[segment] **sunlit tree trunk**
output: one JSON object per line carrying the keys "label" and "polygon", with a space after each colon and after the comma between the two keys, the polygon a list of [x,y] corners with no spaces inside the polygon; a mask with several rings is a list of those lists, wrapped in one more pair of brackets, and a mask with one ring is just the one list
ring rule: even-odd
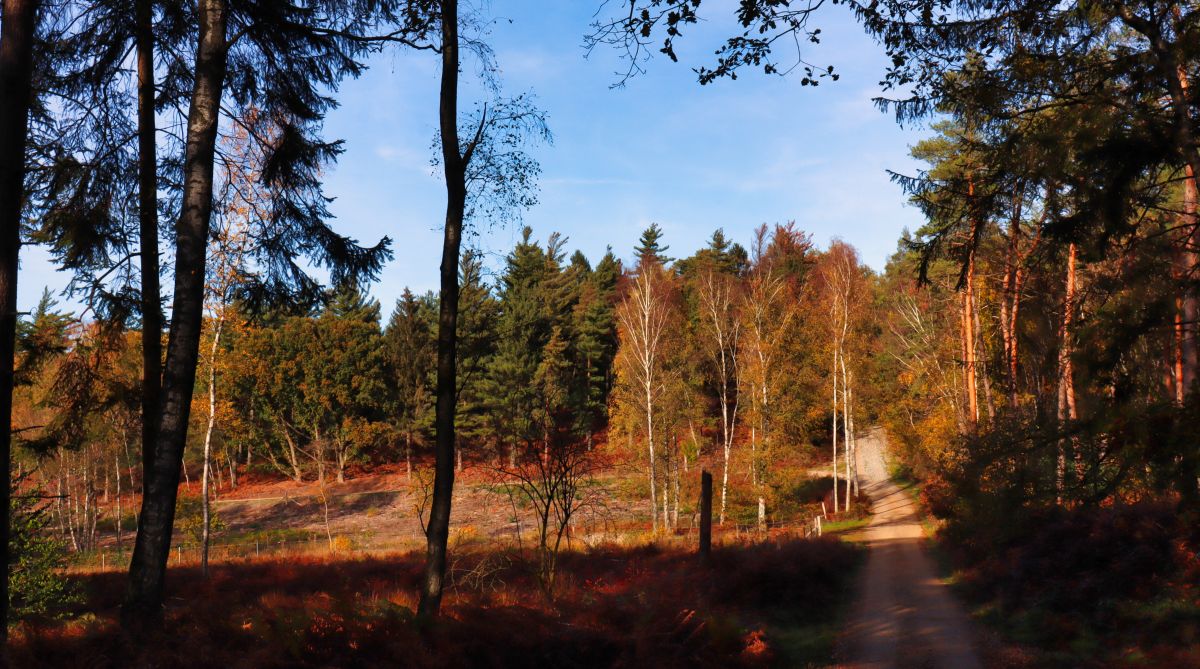
{"label": "sunlit tree trunk", "polygon": [[974,257],[972,252],[968,262],[965,287],[962,293],[961,304],[961,318],[962,346],[964,365],[964,385],[967,401],[968,421],[972,428],[977,425],[980,418],[978,396],[978,386],[976,374],[976,337],[973,314],[974,308]]}
{"label": "sunlit tree trunk", "polygon": [[839,508],[838,473],[838,356],[838,349],[834,347],[832,356],[833,364],[831,372],[832,386],[832,423],[831,427],[832,449],[833,502],[833,510],[836,514]]}
{"label": "sunlit tree trunk", "polygon": [[702,279],[699,296],[711,327],[712,347],[711,353],[716,368],[721,421],[723,458],[719,525],[723,525],[726,517],[729,472],[733,440],[735,435],[738,410],[737,384],[739,323],[736,318],[732,283],[710,268]]}
{"label": "sunlit tree trunk", "polygon": [[846,387],[848,403],[846,414],[849,418],[849,437],[850,449],[851,475],[850,479],[853,485],[853,493],[856,497],[859,493],[859,482],[857,452],[857,436],[855,424],[854,383],[854,376],[852,371],[848,378]]}
{"label": "sunlit tree trunk", "polygon": [[975,185],[973,179],[968,179],[968,200],[970,211],[971,222],[967,244],[967,254],[961,294],[961,309],[960,318],[962,339],[961,348],[963,356],[964,384],[968,412],[967,421],[972,432],[978,424],[980,417],[979,409],[976,358],[977,345],[974,314],[975,308],[975,247],[979,224],[975,207]]}
{"label": "sunlit tree trunk", "polygon": [[[1193,386],[1196,380],[1198,362],[1197,357],[1198,340],[1197,329],[1200,325],[1200,298],[1195,293],[1195,289],[1188,289],[1180,300],[1180,317],[1177,322],[1179,359],[1178,366],[1179,391],[1177,393],[1180,401],[1189,392],[1194,390]],[[1184,271],[1190,276],[1200,270],[1200,222],[1197,218],[1197,181],[1194,170],[1189,164],[1185,169],[1183,220],[1185,233],[1184,244]]]}
{"label": "sunlit tree trunk", "polygon": [[[674,502],[672,510],[672,526],[678,529],[678,519],[679,513],[681,476],[678,465],[675,469],[674,482]],[[686,464],[687,460],[685,455],[680,455],[684,471],[686,471]]]}
{"label": "sunlit tree trunk", "polygon": [[976,344],[977,348],[975,358],[978,369],[978,374],[984,393],[984,403],[989,421],[994,420],[996,409],[991,387],[991,383],[986,362],[986,352],[983,348],[982,331],[978,300],[973,299],[972,317],[973,321],[973,329],[976,334]]}
{"label": "sunlit tree trunk", "polygon": [[122,548],[122,527],[123,519],[121,493],[121,488],[120,465],[119,456],[114,456],[115,479],[115,500],[116,512],[115,535],[115,543],[117,551],[120,552]]}
{"label": "sunlit tree trunk", "polygon": [[1003,282],[1003,298],[1001,302],[1001,335],[1004,353],[1006,396],[1009,409],[1016,409],[1018,404],[1017,389],[1017,332],[1016,327],[1019,302],[1018,276],[1020,269],[1019,249],[1023,208],[1023,198],[1018,189],[1013,202],[1013,214],[1009,223]]}
{"label": "sunlit tree trunk", "polygon": [[217,359],[221,336],[225,320],[223,314],[218,316],[209,353],[208,378],[208,393],[209,407],[203,447],[202,487],[202,522],[201,559],[202,575],[208,577],[208,568],[211,524],[210,517],[210,493],[209,489],[211,452],[211,442],[216,420],[217,406],[216,385],[217,371]]}
{"label": "sunlit tree trunk", "polygon": [[[1060,322],[1058,364],[1058,399],[1057,414],[1060,430],[1077,419],[1076,403],[1073,379],[1073,321],[1076,303],[1076,265],[1077,247],[1073,243],[1068,246],[1068,253],[1062,317]],[[1067,465],[1067,440],[1060,438],[1058,450],[1056,474],[1057,495],[1058,503],[1063,503]]]}
{"label": "sunlit tree trunk", "polygon": [[849,415],[850,411],[849,402],[849,383],[845,363],[845,356],[840,357],[840,369],[842,377],[842,407],[844,442],[845,498],[845,510],[850,511],[852,502],[852,496],[851,483],[852,479],[851,464],[853,439]]}

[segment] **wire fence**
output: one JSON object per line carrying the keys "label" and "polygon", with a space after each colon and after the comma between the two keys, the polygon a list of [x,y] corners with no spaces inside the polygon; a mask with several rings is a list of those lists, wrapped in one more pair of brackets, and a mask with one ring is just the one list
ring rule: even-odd
{"label": "wire fence", "polygon": [[[369,530],[358,532],[330,534],[313,531],[304,536],[291,536],[284,538],[265,537],[230,541],[213,541],[209,547],[209,563],[216,563],[278,558],[285,556],[325,556],[336,555],[357,556],[418,550],[424,546],[424,538],[419,536],[381,536]],[[728,523],[723,527],[714,527],[714,537],[732,542],[753,541],[783,535],[807,539],[823,536],[823,515],[817,515],[807,521],[769,523],[765,529],[755,523]],[[599,527],[578,528],[570,534],[569,543],[580,548],[609,544],[625,544],[669,538],[686,542],[698,537],[698,526],[690,525],[658,537],[646,530]],[[106,546],[74,554],[70,569],[74,571],[117,570],[127,569],[132,555],[132,542],[121,546]],[[510,547],[528,544],[536,528],[526,526],[521,532],[497,536],[476,536],[468,527],[451,534],[451,544],[458,547],[469,545],[499,547]],[[201,562],[202,548],[198,543],[180,542],[172,546],[168,565],[175,567],[196,565]]]}
{"label": "wire fence", "polygon": [[[412,550],[422,546],[424,541],[410,537],[377,537],[368,532],[356,534],[340,534],[329,536],[312,533],[306,538],[288,538],[284,539],[266,538],[232,541],[213,541],[209,547],[209,562],[217,563],[294,555],[360,554]],[[71,569],[81,571],[120,569],[128,568],[132,553],[132,545],[120,546],[107,546],[77,553],[73,556]],[[168,566],[183,566],[199,564],[202,556],[202,546],[195,543],[176,543],[171,549]]]}

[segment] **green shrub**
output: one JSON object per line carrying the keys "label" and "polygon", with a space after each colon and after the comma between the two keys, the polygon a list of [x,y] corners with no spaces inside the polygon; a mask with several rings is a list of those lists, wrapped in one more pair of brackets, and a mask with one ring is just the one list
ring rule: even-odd
{"label": "green shrub", "polygon": [[51,521],[48,504],[39,503],[44,498],[39,490],[27,488],[21,492],[23,479],[14,482],[14,490],[21,491],[14,495],[11,518],[12,530],[10,541],[10,585],[9,592],[10,622],[34,618],[57,618],[62,616],[68,608],[79,601],[79,594],[64,576],[63,571],[67,558],[66,547],[47,529]]}
{"label": "green shrub", "polygon": [[[198,545],[202,542],[203,528],[203,512],[202,501],[199,496],[179,496],[177,499],[175,521],[176,529],[181,539],[185,538]],[[210,538],[225,529],[225,525],[218,514],[216,505],[210,505],[209,516]]]}

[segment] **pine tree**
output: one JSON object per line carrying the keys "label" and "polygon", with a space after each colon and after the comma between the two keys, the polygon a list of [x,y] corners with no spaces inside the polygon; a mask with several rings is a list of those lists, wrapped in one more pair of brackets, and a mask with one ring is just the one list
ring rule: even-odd
{"label": "pine tree", "polygon": [[481,446],[500,437],[500,426],[508,419],[492,411],[491,399],[490,370],[497,347],[498,324],[502,307],[485,281],[482,258],[478,251],[469,250],[464,253],[460,267],[459,378],[457,426],[458,434],[465,438],[459,445],[458,453],[470,444]]}
{"label": "pine tree", "polygon": [[670,246],[660,244],[663,232],[658,223],[651,223],[649,227],[642,232],[638,244],[634,250],[635,258],[639,263],[646,259],[651,259],[660,264],[666,266],[673,260],[665,255]]}
{"label": "pine tree", "polygon": [[432,418],[432,380],[434,356],[433,343],[435,304],[430,294],[421,299],[406,288],[397,303],[384,334],[385,355],[391,380],[395,388],[395,405],[393,410],[397,428],[402,435],[406,465],[411,476],[413,447],[422,443],[421,434]]}
{"label": "pine tree", "polygon": [[[289,5],[234,4],[223,0],[200,0],[197,13],[195,80],[191,95],[182,178],[184,185],[176,230],[174,299],[153,467],[148,471],[136,544],[130,568],[129,590],[121,616],[126,627],[159,626],[162,621],[162,598],[180,470],[186,441],[200,345],[207,244],[213,201],[214,160],[222,108],[231,105],[241,112],[257,104],[262,124],[254,135],[265,138],[261,158],[263,183],[274,195],[262,228],[253,234],[256,265],[264,270],[246,291],[249,305],[259,305],[280,294],[297,301],[318,299],[320,286],[293,261],[298,250],[329,266],[334,285],[374,276],[389,255],[387,239],[370,249],[334,233],[327,225],[328,213],[319,180],[320,169],[337,155],[340,146],[316,138],[322,117],[335,104],[323,91],[336,86],[343,76],[357,74],[368,44],[346,37],[345,25],[358,19],[357,7],[338,2],[320,2],[302,7]],[[238,26],[238,39],[230,39],[229,27]]]}
{"label": "pine tree", "polygon": [[675,265],[675,270],[682,275],[692,275],[710,269],[725,275],[736,277],[742,275],[746,270],[749,264],[748,255],[744,247],[736,243],[732,243],[726,238],[722,229],[718,228],[712,235],[706,247],[698,251],[691,257],[680,260]]}
{"label": "pine tree", "polygon": [[512,450],[519,444],[528,446],[541,439],[540,432],[532,417],[539,407],[534,381],[543,350],[550,338],[554,313],[554,305],[559,297],[551,288],[550,278],[558,278],[553,259],[532,238],[532,229],[525,227],[521,240],[507,257],[505,269],[500,279],[496,353],[491,362],[489,373],[493,411],[498,414],[497,425],[503,425],[502,438]]}
{"label": "pine tree", "polygon": [[575,352],[579,369],[573,387],[578,397],[575,401],[580,408],[581,429],[590,441],[594,432],[602,428],[607,420],[608,398],[613,384],[612,367],[617,347],[615,308],[617,296],[617,282],[621,271],[619,262],[609,249],[582,286],[579,300],[574,312]]}

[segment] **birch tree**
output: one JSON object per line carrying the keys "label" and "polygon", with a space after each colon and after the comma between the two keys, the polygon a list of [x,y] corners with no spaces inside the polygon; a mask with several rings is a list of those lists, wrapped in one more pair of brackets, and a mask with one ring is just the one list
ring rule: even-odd
{"label": "birch tree", "polygon": [[720,272],[713,266],[701,269],[697,290],[706,350],[712,366],[719,404],[721,434],[722,468],[719,524],[723,525],[726,517],[730,461],[736,430],[738,411],[738,365],[741,328],[738,288],[735,278]]}
{"label": "birch tree", "polygon": [[[744,371],[739,375],[750,401],[751,431],[751,481],[758,495],[760,514],[758,521],[761,529],[765,529],[765,494],[767,471],[774,443],[776,402],[780,387],[785,338],[797,316],[797,300],[784,274],[776,267],[775,258],[769,251],[770,238],[767,226],[763,225],[756,229],[751,251],[752,266],[746,278],[742,310],[744,343],[740,360]],[[776,226],[776,235],[780,234],[781,226]]]}
{"label": "birch tree", "polygon": [[836,239],[819,263],[818,269],[828,318],[826,328],[831,359],[830,378],[832,389],[832,413],[831,436],[833,447],[832,467],[834,472],[835,510],[839,510],[838,479],[838,421],[839,413],[841,418],[844,494],[840,497],[841,509],[849,510],[856,478],[856,447],[853,420],[854,407],[853,396],[853,360],[847,365],[847,358],[853,351],[852,338],[855,333],[856,321],[862,317],[861,311],[863,296],[862,277],[857,255],[853,248]]}
{"label": "birch tree", "polygon": [[659,529],[657,483],[656,438],[656,418],[666,382],[666,352],[665,347],[672,310],[669,277],[657,256],[645,254],[640,259],[633,274],[627,279],[625,296],[616,309],[619,343],[617,362],[619,369],[618,383],[626,386],[623,390],[641,413],[645,439],[652,529],[656,534]]}
{"label": "birch tree", "polygon": [[265,219],[265,204],[271,197],[258,179],[263,159],[249,139],[250,132],[272,134],[273,130],[253,108],[240,121],[237,130],[224,141],[226,150],[221,153],[224,177],[219,200],[222,204],[217,213],[216,229],[210,240],[211,263],[206,288],[205,307],[209,338],[207,354],[203,356],[201,362],[206,371],[207,399],[207,415],[203,440],[201,490],[201,572],[207,578],[212,524],[211,517],[212,441],[219,411],[217,383],[221,361],[221,339],[232,311],[230,305],[247,278],[248,247],[251,222]]}

